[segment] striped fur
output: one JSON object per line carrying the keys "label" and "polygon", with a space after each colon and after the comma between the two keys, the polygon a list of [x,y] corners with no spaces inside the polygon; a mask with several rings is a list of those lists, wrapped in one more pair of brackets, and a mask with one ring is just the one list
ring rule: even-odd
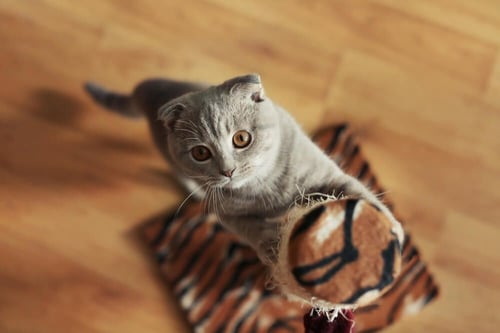
{"label": "striped fur", "polygon": [[[179,214],[156,219],[146,225],[144,230],[145,237],[152,247],[165,278],[172,288],[195,332],[303,332],[302,317],[307,310],[298,303],[287,300],[276,290],[269,290],[265,288],[268,276],[265,268],[259,261],[251,249],[240,243],[236,237],[223,230],[211,216],[204,216],[201,204],[195,203],[186,206]],[[437,287],[425,264],[422,262],[410,236],[407,234],[402,253],[402,267],[400,275],[393,282],[388,291],[375,301],[356,310],[356,332],[373,332],[386,326],[405,315],[415,312],[435,298],[438,293]],[[342,124],[320,131],[315,137],[315,142],[321,147],[349,173],[356,176],[378,194],[384,191],[346,125]],[[391,202],[385,197],[385,203],[392,207]]]}

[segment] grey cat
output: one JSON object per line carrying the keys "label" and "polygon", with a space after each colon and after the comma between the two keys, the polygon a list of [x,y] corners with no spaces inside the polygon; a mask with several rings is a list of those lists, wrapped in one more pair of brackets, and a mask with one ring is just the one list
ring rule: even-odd
{"label": "grey cat", "polygon": [[322,193],[335,196],[342,195],[364,198],[384,212],[393,222],[393,230],[402,244],[404,235],[401,225],[382,202],[356,179],[346,174],[309,139],[289,113],[265,96],[260,76],[251,74],[234,78],[215,86],[158,79],[145,81],[139,84],[130,95],[116,94],[89,82],[85,88],[98,103],[121,114],[133,117],[143,115],[147,117],[153,138],[157,147],[191,193],[205,199],[211,212],[216,214],[224,226],[238,235],[256,250],[263,260],[271,260],[279,237],[277,223],[296,201],[297,197],[313,193]]}

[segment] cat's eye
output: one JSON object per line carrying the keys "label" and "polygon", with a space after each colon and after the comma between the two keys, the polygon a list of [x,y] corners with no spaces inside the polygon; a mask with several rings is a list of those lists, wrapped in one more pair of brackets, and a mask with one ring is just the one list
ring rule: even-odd
{"label": "cat's eye", "polygon": [[250,133],[244,130],[240,130],[235,133],[233,137],[233,145],[237,148],[243,148],[249,145],[252,139]]}
{"label": "cat's eye", "polygon": [[191,154],[194,159],[201,162],[201,161],[205,161],[209,159],[212,156],[211,153],[207,147],[203,146],[195,146],[195,147],[191,149]]}

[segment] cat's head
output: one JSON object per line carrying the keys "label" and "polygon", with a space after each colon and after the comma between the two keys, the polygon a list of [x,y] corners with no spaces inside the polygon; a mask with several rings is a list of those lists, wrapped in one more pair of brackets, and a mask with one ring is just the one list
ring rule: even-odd
{"label": "cat's head", "polygon": [[264,95],[264,90],[259,75],[252,74],[231,79],[217,86],[210,87],[203,91],[187,94],[169,102],[159,110],[159,116],[166,126],[168,137],[167,141],[168,149],[175,165],[184,173],[199,183],[214,187],[239,188],[253,182],[265,182],[265,177],[271,172],[280,148],[280,132],[278,115],[272,103]]}

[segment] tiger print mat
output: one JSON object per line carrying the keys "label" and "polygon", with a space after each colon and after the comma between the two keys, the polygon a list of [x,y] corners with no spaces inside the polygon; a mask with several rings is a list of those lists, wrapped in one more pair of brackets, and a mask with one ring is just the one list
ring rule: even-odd
{"label": "tiger print mat", "polygon": [[[145,239],[152,248],[165,279],[172,289],[195,332],[253,332],[257,333],[272,332],[304,332],[303,316],[310,310],[301,303],[289,300],[281,295],[278,290],[269,288],[269,273],[251,249],[238,241],[237,237],[224,230],[211,215],[203,215],[203,206],[195,202],[185,206],[180,212],[154,219],[142,228]],[[425,306],[438,295],[438,289],[426,266],[422,261],[410,235],[406,234],[401,256],[401,272],[383,295],[370,303],[355,309],[356,332],[374,332],[409,314],[413,314]],[[347,172],[357,177],[374,191],[382,196],[384,191],[361,152],[346,124],[341,124],[320,131],[314,138],[315,142]],[[385,197],[384,202],[392,209],[392,203]],[[358,205],[358,200],[351,200],[348,205]],[[357,260],[364,260],[358,256]]]}

